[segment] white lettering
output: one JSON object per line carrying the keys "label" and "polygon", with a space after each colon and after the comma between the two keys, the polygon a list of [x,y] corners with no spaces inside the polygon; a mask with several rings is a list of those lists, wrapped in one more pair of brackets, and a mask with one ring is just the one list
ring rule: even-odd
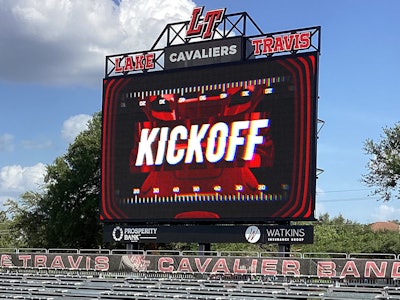
{"label": "white lettering", "polygon": [[145,158],[148,165],[152,165],[153,163],[153,157],[151,149],[151,145],[157,137],[159,130],[160,132],[160,128],[153,128],[149,136],[149,130],[148,128],[144,128],[143,130],[142,128],[141,136],[139,144],[139,148],[137,157],[135,165],[143,165]]}
{"label": "white lettering", "polygon": [[249,127],[249,121],[240,121],[236,122],[232,122],[232,129],[231,134],[229,137],[228,149],[227,151],[225,160],[228,161],[233,161],[236,156],[236,152],[237,146],[242,145],[244,145],[245,141],[244,137],[240,136],[240,131],[244,129],[248,129]]}
{"label": "white lettering", "polygon": [[255,152],[255,148],[256,144],[262,144],[263,142],[263,138],[262,136],[258,136],[259,130],[259,129],[263,128],[267,128],[269,125],[269,120],[267,119],[261,119],[259,120],[255,120],[251,122],[250,130],[249,135],[247,139],[247,143],[244,156],[244,160],[251,160]]}
{"label": "white lettering", "polygon": [[168,146],[166,159],[169,164],[174,165],[179,163],[183,158],[185,154],[185,149],[177,149],[176,151],[176,142],[178,139],[178,135],[183,140],[187,139],[188,135],[188,133],[186,127],[182,125],[173,128],[171,132],[169,141],[168,142]]}
{"label": "white lettering", "polygon": [[190,137],[188,143],[186,156],[185,161],[185,163],[190,163],[193,161],[193,157],[195,154],[196,158],[196,163],[200,163],[204,161],[203,154],[201,146],[201,142],[205,136],[209,127],[210,127],[210,124],[204,124],[203,126],[202,124],[200,131],[198,131],[198,125],[193,125],[191,128],[190,133]]}
{"label": "white lettering", "polygon": [[174,52],[170,54],[169,59],[171,62],[176,62],[177,60],[177,53],[174,53]]}
{"label": "white lettering", "polygon": [[206,152],[206,157],[209,162],[213,163],[218,161],[222,159],[225,153],[226,144],[229,133],[229,129],[228,125],[222,122],[218,122],[210,130]]}
{"label": "white lettering", "polygon": [[159,138],[157,153],[156,158],[155,165],[160,165],[163,163],[164,159],[164,155],[166,146],[168,139],[168,134],[169,128],[167,127],[163,127],[162,129],[161,127],[160,140]]}
{"label": "white lettering", "polygon": [[178,52],[174,52],[170,54],[168,58],[170,62],[174,63],[183,61],[187,61],[204,59],[218,57],[233,55],[237,54],[238,51],[236,43],[228,46],[224,45],[215,47],[198,49],[194,50],[189,50]]}
{"label": "white lettering", "polygon": [[171,165],[175,165],[182,162],[189,164],[194,162],[199,163],[203,163],[205,158],[208,162],[215,163],[223,159],[226,161],[232,161],[237,157],[238,147],[244,153],[242,158],[247,161],[252,160],[256,150],[256,146],[264,143],[264,136],[260,133],[260,129],[269,127],[269,119],[258,119],[260,120],[240,121],[234,121],[230,125],[223,122],[219,122],[214,124],[191,125],[189,129],[183,125],[179,125],[171,129],[168,127],[156,127],[151,129],[147,128],[142,129],[135,164],[136,166],[149,165],[161,165],[166,162]]}

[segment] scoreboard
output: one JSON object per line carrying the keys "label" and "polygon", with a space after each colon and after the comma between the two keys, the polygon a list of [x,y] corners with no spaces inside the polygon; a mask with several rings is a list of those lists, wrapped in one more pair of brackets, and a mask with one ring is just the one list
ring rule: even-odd
{"label": "scoreboard", "polygon": [[102,195],[100,212],[102,221],[171,223],[204,222],[231,223],[262,222],[281,220],[314,220],[316,165],[317,81],[318,51],[310,51],[305,53],[292,54],[220,64],[215,64],[105,78],[103,86],[102,175]]}

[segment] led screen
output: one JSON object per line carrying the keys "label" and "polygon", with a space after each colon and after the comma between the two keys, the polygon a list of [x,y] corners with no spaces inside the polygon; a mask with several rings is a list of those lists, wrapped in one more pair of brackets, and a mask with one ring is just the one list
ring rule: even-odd
{"label": "led screen", "polygon": [[102,193],[100,217],[105,221],[150,222],[264,222],[274,220],[314,220],[316,161],[316,87],[317,53],[304,54],[253,60],[239,63],[148,73],[104,80],[103,97],[102,168]]}

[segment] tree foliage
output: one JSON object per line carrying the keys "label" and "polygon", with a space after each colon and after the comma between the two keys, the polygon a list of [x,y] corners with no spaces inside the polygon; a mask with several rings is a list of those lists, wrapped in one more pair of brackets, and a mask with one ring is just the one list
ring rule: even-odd
{"label": "tree foliage", "polygon": [[5,212],[3,211],[1,212],[0,213],[0,248],[5,248],[9,247],[12,242],[12,238],[10,232],[10,222],[7,217]]}
{"label": "tree foliage", "polygon": [[319,220],[314,227],[314,244],[308,245],[300,245],[293,247],[293,250],[304,252],[331,253],[400,253],[400,235],[399,231],[390,231],[386,230],[374,232],[370,225],[358,223],[344,218],[340,215],[331,219],[327,213],[320,216]]}
{"label": "tree foliage", "polygon": [[102,238],[101,227],[99,220],[100,170],[101,154],[100,140],[101,134],[101,114],[95,114],[88,125],[88,129],[80,133],[69,147],[67,153],[55,159],[53,164],[47,166],[45,181],[42,193],[28,192],[22,195],[20,201],[8,201],[8,211],[12,217],[12,228],[15,235],[15,240],[20,240],[19,244],[29,247],[66,248],[95,248],[101,245]]}
{"label": "tree foliage", "polygon": [[383,200],[387,201],[391,199],[393,193],[397,193],[396,196],[400,200],[400,189],[399,185],[400,181],[400,123],[398,123],[392,128],[387,127],[383,129],[384,134],[379,142],[375,142],[371,139],[367,139],[364,144],[364,149],[366,153],[372,156],[370,159],[368,166],[369,172],[363,176],[362,181],[369,186],[375,188],[374,194],[380,195]]}
{"label": "tree foliage", "polygon": [[10,246],[21,247],[42,247],[45,243],[43,242],[44,236],[44,227],[47,221],[47,218],[43,211],[40,210],[39,206],[43,196],[39,193],[29,192],[25,192],[18,201],[8,200],[5,204],[8,208],[7,212],[12,216],[10,227],[10,232],[12,239]]}

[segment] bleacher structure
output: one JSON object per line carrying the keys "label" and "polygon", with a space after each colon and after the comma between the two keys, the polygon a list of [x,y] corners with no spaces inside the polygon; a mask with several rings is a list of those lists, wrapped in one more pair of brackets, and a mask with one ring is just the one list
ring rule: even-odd
{"label": "bleacher structure", "polygon": [[220,300],[237,299],[245,300],[256,299],[324,299],[328,300],[351,299],[400,299],[400,291],[399,287],[344,286],[327,283],[308,283],[296,281],[278,282],[266,281],[245,281],[217,279],[190,279],[171,277],[150,277],[144,276],[110,277],[82,276],[65,274],[61,275],[51,275],[43,273],[25,273],[21,272],[6,273],[2,272],[0,276],[0,299],[102,299],[106,300],[117,299],[130,299],[134,300],[151,299],[163,299],[167,300],[186,299]]}

